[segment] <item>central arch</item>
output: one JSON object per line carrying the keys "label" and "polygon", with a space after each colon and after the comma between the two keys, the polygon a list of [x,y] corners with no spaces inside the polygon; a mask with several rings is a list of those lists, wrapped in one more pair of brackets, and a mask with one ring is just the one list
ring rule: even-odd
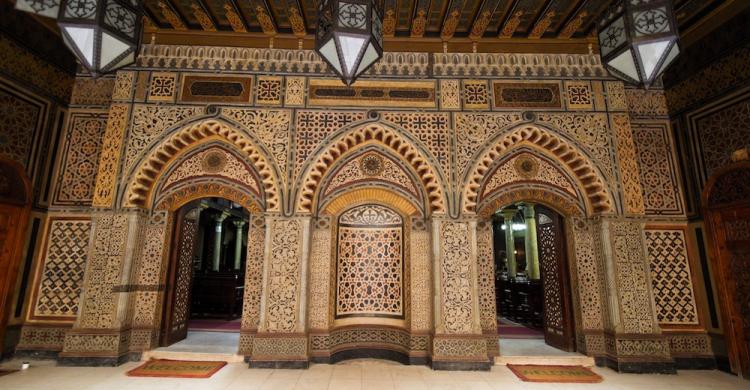
{"label": "central arch", "polygon": [[297,212],[308,213],[313,212],[315,199],[323,178],[335,163],[349,153],[365,145],[375,143],[379,144],[393,152],[406,162],[413,169],[426,193],[431,213],[445,213],[447,203],[442,183],[439,174],[433,167],[429,159],[408,139],[395,130],[382,124],[369,124],[350,131],[334,140],[324,149],[317,153],[317,157],[303,177],[296,207]]}

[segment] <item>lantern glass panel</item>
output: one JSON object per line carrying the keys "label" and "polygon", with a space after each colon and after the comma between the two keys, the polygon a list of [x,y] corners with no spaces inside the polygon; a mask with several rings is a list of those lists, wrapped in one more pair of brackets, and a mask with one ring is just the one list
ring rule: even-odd
{"label": "lantern glass panel", "polygon": [[656,7],[658,8],[649,9],[632,13],[633,25],[636,36],[640,37],[660,33],[665,33],[670,32],[670,25],[666,7]]}
{"label": "lantern glass panel", "polygon": [[368,68],[373,63],[378,60],[379,56],[375,48],[372,43],[370,43],[367,50],[363,56],[359,66],[355,75],[358,76]]}
{"label": "lantern glass panel", "polygon": [[70,27],[64,27],[64,30],[67,34],[70,40],[66,43],[73,46],[84,58],[82,59],[85,61],[84,66],[89,67],[94,66],[94,46],[95,30],[91,28],[85,28],[68,26]]}
{"label": "lantern glass panel", "polygon": [[59,13],[60,4],[61,0],[16,0],[15,8],[19,10],[47,17],[56,18]]}
{"label": "lantern glass panel", "polygon": [[331,38],[327,43],[323,45],[319,51],[322,56],[330,63],[339,74],[343,73],[336,48],[335,39]]}
{"label": "lantern glass panel", "polygon": [[134,38],[137,20],[135,13],[129,10],[123,6],[111,0],[109,0],[104,12],[104,23],[108,26],[119,32],[132,38]]}
{"label": "lantern glass panel", "polygon": [[659,41],[657,42],[648,43],[637,46],[643,67],[644,72],[647,79],[651,79],[654,72],[663,54],[667,49],[670,41]]}
{"label": "lantern glass panel", "polygon": [[627,50],[609,62],[610,66],[621,72],[629,77],[635,81],[639,80],[638,72],[635,63],[633,56],[630,50]]}

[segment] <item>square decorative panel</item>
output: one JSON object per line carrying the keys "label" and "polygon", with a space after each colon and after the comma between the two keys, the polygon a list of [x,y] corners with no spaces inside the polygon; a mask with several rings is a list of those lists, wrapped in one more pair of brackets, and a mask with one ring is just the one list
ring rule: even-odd
{"label": "square decorative panel", "polygon": [[170,102],[174,101],[176,93],[177,75],[173,73],[152,73],[151,78],[148,100],[151,101],[161,101]]}
{"label": "square decorative panel", "polygon": [[566,90],[568,109],[593,109],[593,98],[590,84],[587,82],[567,82],[565,85]]}
{"label": "square decorative panel", "polygon": [[260,105],[272,105],[277,106],[282,104],[282,78],[275,76],[259,76],[258,79],[256,93],[256,103]]}
{"label": "square decorative panel", "polygon": [[467,109],[488,109],[490,99],[488,87],[486,81],[482,80],[467,80],[463,82],[463,88],[462,93],[464,108]]}

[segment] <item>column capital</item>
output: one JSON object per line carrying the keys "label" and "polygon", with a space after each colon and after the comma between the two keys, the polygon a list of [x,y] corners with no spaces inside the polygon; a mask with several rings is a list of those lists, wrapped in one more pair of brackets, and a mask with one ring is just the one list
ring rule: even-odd
{"label": "column capital", "polygon": [[246,223],[246,221],[242,220],[236,220],[231,222],[238,228],[242,228]]}
{"label": "column capital", "polygon": [[221,213],[215,216],[215,221],[219,223],[223,222],[226,218],[227,218],[232,214],[227,213],[226,211],[222,211]]}
{"label": "column capital", "polygon": [[506,221],[511,219],[514,217],[518,210],[516,208],[512,207],[505,207],[501,212],[501,213],[503,217]]}
{"label": "column capital", "polygon": [[534,218],[535,216],[534,204],[532,203],[525,203],[522,208],[525,220],[526,219]]}

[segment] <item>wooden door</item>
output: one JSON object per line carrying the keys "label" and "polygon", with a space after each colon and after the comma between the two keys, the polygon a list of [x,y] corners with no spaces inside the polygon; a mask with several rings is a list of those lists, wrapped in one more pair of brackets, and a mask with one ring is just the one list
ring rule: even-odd
{"label": "wooden door", "polygon": [[540,271],[543,289],[544,321],[543,325],[546,343],[552,346],[565,351],[575,351],[575,346],[572,308],[567,264],[567,260],[562,217],[554,211],[537,205],[536,209],[537,227],[537,236]]}
{"label": "wooden door", "polygon": [[199,210],[185,205],[177,213],[173,237],[166,297],[166,307],[161,340],[161,346],[167,346],[187,338],[188,324],[190,313],[190,302],[193,274],[193,260],[195,253],[199,221],[197,217]]}
{"label": "wooden door", "polygon": [[727,208],[711,213],[712,226],[714,230],[719,257],[718,271],[723,283],[723,294],[724,328],[730,353],[735,356],[732,362],[734,372],[741,372],[744,378],[750,379],[750,204],[740,208]]}
{"label": "wooden door", "polygon": [[22,253],[26,228],[28,223],[30,208],[30,185],[21,165],[9,160],[0,159],[0,359],[3,355],[5,332],[12,306],[13,295]]}

